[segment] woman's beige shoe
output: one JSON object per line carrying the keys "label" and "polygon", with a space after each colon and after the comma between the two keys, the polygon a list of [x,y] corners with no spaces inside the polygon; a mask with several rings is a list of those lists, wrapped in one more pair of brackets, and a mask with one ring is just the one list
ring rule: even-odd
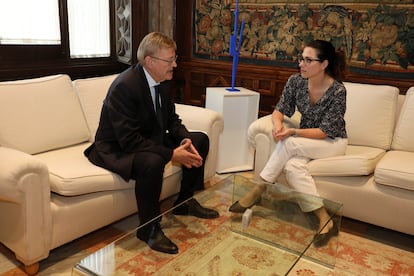
{"label": "woman's beige shoe", "polygon": [[260,202],[261,196],[265,190],[266,186],[266,185],[262,183],[257,183],[259,184],[256,184],[252,190],[251,190],[238,201],[237,201],[230,206],[229,210],[230,212],[239,213],[244,213],[245,210],[251,207]]}

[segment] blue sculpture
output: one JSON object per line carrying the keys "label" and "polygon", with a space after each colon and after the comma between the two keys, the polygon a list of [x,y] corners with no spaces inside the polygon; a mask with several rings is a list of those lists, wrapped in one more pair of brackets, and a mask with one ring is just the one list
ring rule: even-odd
{"label": "blue sculpture", "polygon": [[240,30],[238,45],[236,45],[237,43],[237,38],[238,16],[238,0],[236,0],[236,6],[234,14],[234,28],[233,33],[230,38],[229,53],[233,58],[232,71],[232,87],[230,88],[226,88],[227,91],[235,92],[240,91],[240,90],[234,87],[235,85],[236,74],[238,62],[238,59],[240,54],[240,50],[242,42],[242,37],[244,26],[244,20],[242,20]]}

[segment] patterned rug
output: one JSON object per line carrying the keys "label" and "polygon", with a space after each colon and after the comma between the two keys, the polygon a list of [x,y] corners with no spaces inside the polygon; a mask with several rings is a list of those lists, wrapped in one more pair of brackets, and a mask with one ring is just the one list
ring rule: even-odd
{"label": "patterned rug", "polygon": [[[115,249],[109,259],[114,258],[118,261],[101,273],[105,275],[116,267],[116,275],[274,275],[286,275],[291,265],[297,258],[294,254],[270,245],[230,231],[228,204],[230,199],[224,195],[216,196],[210,194],[208,199],[204,198],[205,205],[213,207],[220,212],[221,217],[213,220],[201,220],[191,217],[167,215],[162,222],[162,226],[167,235],[178,245],[180,251],[179,255],[172,255],[160,253],[151,250],[144,244],[138,242],[134,235],[120,243]],[[302,258],[287,275],[297,275],[301,276],[322,275],[414,275],[414,254],[346,233],[341,232],[339,236],[336,265],[333,269],[314,262],[306,258]],[[284,223],[278,225],[269,225],[260,220],[248,226],[259,231],[266,231],[275,235],[283,236],[292,242],[289,246],[294,247],[300,239],[306,239],[309,234],[309,229]],[[315,251],[314,255],[332,254],[336,244],[331,242],[326,248]]]}
{"label": "patterned rug", "polygon": [[[285,275],[285,273],[278,273],[281,269],[287,271],[286,260],[292,257],[285,252],[281,252],[277,249],[242,236],[229,235],[227,231],[218,231],[216,235],[205,240],[194,248],[181,253],[180,259],[176,259],[144,249],[140,254],[133,256],[119,267],[116,275],[274,275]],[[300,260],[288,275],[310,276],[315,275],[365,275],[369,276],[388,275],[403,275],[407,276],[414,275],[414,254],[392,248],[345,233],[341,233],[340,243],[338,252],[337,263],[334,270],[304,259]],[[119,256],[130,253],[131,248],[123,248],[126,252],[118,252]],[[131,241],[131,246],[137,245],[135,241]]]}
{"label": "patterned rug", "polygon": [[[131,230],[133,235],[113,251],[107,247],[117,262],[107,262],[106,272],[117,268],[115,275],[240,275],[284,275],[296,258],[293,254],[267,244],[230,231],[229,215],[228,209],[231,199],[228,193],[217,196],[213,193],[206,193],[203,199],[206,206],[211,206],[220,212],[221,218],[197,222],[191,217],[167,215],[163,218],[162,225],[165,232],[179,247],[180,252],[177,256],[155,252],[136,239],[133,230],[136,224],[136,215],[92,233],[52,251],[49,258],[41,262],[39,275],[72,275],[72,267],[87,256],[109,244]],[[288,274],[297,276],[336,275],[340,276],[357,275],[392,275],[409,276],[414,275],[414,253],[341,231],[338,238],[337,255],[335,267],[329,268],[302,257]],[[266,231],[269,236],[291,241],[283,246],[292,247],[299,245],[301,240],[308,239],[312,232],[299,223],[265,223],[260,220],[252,221],[248,228],[252,231]],[[10,251],[0,245],[0,276],[25,275]],[[318,259],[324,254],[330,256],[335,244],[331,242],[326,248],[316,251],[311,247],[308,255],[317,254]]]}

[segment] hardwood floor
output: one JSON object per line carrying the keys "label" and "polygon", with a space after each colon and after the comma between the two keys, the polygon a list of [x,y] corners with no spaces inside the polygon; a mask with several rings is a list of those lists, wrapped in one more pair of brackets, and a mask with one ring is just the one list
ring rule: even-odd
{"label": "hardwood floor", "polygon": [[385,228],[359,221],[344,217],[343,217],[342,221],[341,230],[342,231],[372,240],[398,248],[409,252],[414,253],[414,236],[391,230]]}

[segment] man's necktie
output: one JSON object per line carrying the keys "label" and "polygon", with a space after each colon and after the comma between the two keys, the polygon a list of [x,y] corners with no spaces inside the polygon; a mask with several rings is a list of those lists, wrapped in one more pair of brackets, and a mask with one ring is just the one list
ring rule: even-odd
{"label": "man's necktie", "polygon": [[157,119],[162,131],[163,131],[163,123],[161,107],[161,106],[160,88],[158,85],[154,87],[155,89],[155,108]]}

